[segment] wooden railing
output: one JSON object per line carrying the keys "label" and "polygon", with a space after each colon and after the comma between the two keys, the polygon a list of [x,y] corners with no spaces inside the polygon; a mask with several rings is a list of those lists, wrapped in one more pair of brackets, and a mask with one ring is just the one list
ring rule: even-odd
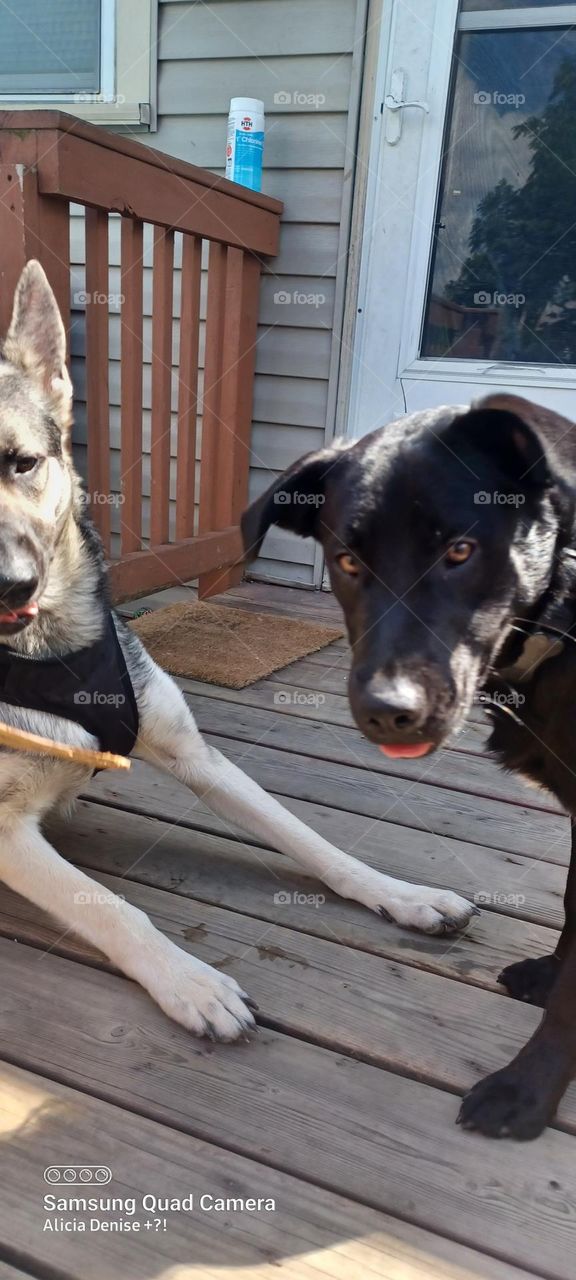
{"label": "wooden railing", "polygon": [[[111,536],[110,503],[94,504],[93,513],[111,561],[110,576],[116,600],[198,577],[201,596],[226,589],[241,577],[239,518],[247,497],[252,400],[261,257],[277,253],[281,204],[186,163],[58,112],[0,112],[0,331],[3,335],[9,322],[13,292],[23,263],[32,256],[41,260],[53,287],[67,327],[70,319],[70,201],[85,206],[86,299],[109,297],[109,212],[121,213],[121,370],[120,453],[122,484],[119,538]],[[105,495],[110,492],[110,468],[108,307],[86,304],[87,491]],[[147,537],[143,537],[143,224],[153,224],[151,379],[150,498]],[[170,499],[172,346],[175,232],[182,232],[180,343],[178,375],[175,514]],[[209,241],[203,397],[198,396],[202,240]],[[197,485],[197,421],[201,415],[200,479]]]}

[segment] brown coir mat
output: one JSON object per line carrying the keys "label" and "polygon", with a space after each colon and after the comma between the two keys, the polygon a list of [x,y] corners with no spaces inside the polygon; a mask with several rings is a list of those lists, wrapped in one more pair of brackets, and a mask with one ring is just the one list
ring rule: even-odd
{"label": "brown coir mat", "polygon": [[155,661],[171,674],[236,689],[241,689],[299,659],[328,645],[344,635],[342,630],[282,616],[250,612],[240,609],[206,603],[169,605],[135,619],[131,625]]}

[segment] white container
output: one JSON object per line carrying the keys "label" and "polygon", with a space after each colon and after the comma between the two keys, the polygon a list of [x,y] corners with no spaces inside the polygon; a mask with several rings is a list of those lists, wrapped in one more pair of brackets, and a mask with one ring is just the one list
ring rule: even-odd
{"label": "white container", "polygon": [[228,121],[226,160],[226,178],[257,191],[261,191],[262,168],[264,137],[264,103],[260,100],[244,97],[236,97],[231,100]]}

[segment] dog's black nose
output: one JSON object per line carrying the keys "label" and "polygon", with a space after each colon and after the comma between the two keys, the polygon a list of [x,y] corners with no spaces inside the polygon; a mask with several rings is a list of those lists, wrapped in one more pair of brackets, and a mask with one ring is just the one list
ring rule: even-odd
{"label": "dog's black nose", "polygon": [[0,573],[0,612],[2,607],[16,609],[28,603],[33,599],[39,583],[38,577],[31,572],[23,569],[21,573],[16,572],[12,575]]}
{"label": "dog's black nose", "polygon": [[371,736],[375,734],[384,739],[399,740],[419,730],[426,722],[428,711],[424,691],[417,683],[403,679],[396,682],[388,682],[373,678],[358,693],[355,699],[355,711],[363,729]]}

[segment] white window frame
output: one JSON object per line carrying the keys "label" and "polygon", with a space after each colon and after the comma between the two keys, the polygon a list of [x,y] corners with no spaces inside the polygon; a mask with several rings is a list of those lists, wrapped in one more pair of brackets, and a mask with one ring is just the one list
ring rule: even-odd
{"label": "white window frame", "polygon": [[104,125],[143,125],[152,130],[156,128],[157,34],[158,0],[101,0],[101,87],[99,93],[60,93],[31,95],[25,94],[0,94],[0,108],[31,110],[58,107],[84,120]]}

